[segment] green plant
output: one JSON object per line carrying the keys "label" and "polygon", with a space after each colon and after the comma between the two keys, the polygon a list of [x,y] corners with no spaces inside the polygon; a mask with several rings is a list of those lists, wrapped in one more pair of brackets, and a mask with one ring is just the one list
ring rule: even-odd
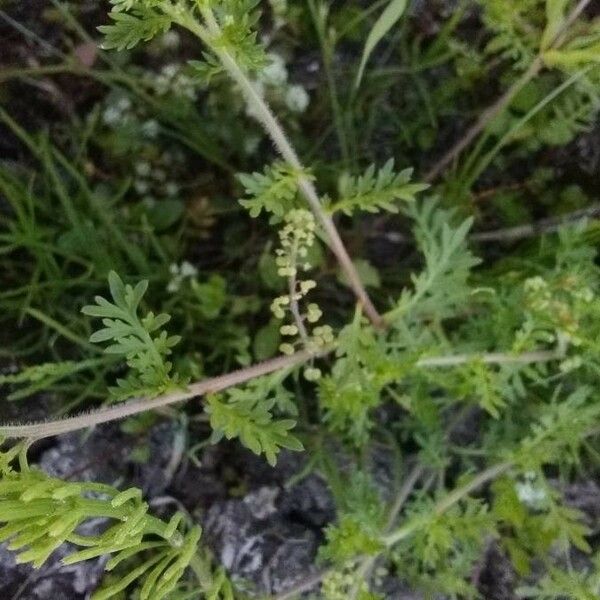
{"label": "green plant", "polygon": [[[140,490],[133,488],[120,492],[111,486],[99,483],[67,482],[51,477],[34,468],[29,467],[26,456],[28,444],[20,444],[1,454],[2,482],[0,492],[0,519],[4,524],[0,532],[1,540],[10,540],[9,548],[20,552],[17,556],[18,563],[30,562],[39,568],[57,548],[66,542],[82,549],[73,551],[61,560],[67,565],[105,555],[113,555],[105,569],[119,573],[115,580],[94,593],[94,600],[101,600],[114,597],[144,576],[145,581],[140,590],[140,598],[161,600],[169,595],[179,582],[195,553],[201,530],[196,526],[185,532],[182,525],[183,515],[178,513],[167,523],[148,514],[149,505],[142,501]],[[92,519],[101,519],[105,522],[100,533],[80,533],[82,525]],[[127,572],[122,567],[133,562],[139,564]]]}
{"label": "green plant", "polygon": [[82,312],[89,316],[101,318],[104,327],[93,333],[90,338],[92,343],[113,342],[105,348],[105,353],[123,356],[132,371],[126,379],[117,379],[117,387],[110,391],[117,401],[136,395],[144,395],[152,397],[183,386],[171,373],[173,365],[166,359],[171,353],[171,348],[176,345],[180,338],[176,336],[168,336],[167,332],[161,329],[170,319],[170,315],[149,313],[141,318],[137,315],[139,306],[148,285],[148,281],[142,281],[134,287],[125,284],[115,272],[110,271],[108,278],[113,304],[99,295],[95,298],[96,304],[83,307]]}
{"label": "green plant", "polygon": [[[582,16],[588,2],[496,0],[483,4],[482,25],[489,41],[473,48],[456,33],[467,2],[434,38],[397,44],[414,87],[407,93],[406,143],[398,142],[399,158],[429,144],[425,121],[434,133],[463,91],[474,92],[490,60],[505,66],[500,95],[420,182],[410,167],[395,171],[393,158],[376,169],[371,150],[360,154],[355,125],[366,114],[367,128],[396,111],[392,101],[379,116],[364,107],[380,102],[377,79],[387,80],[383,64],[367,70],[373,48],[387,40],[393,52],[408,2],[381,3],[353,17],[310,1],[306,16],[319,38],[342,163],[305,165],[259,83],[270,61],[258,33],[259,17],[256,0],[111,0],[110,23],[101,27],[105,50],[131,50],[179,26],[203,43],[203,59],[188,66],[208,92],[226,88],[224,107],[236,104],[265,131],[280,159],[252,166],[222,187],[226,196],[244,190],[240,204],[256,221],[250,226],[240,217],[226,233],[218,264],[209,274],[191,264],[182,250],[192,217],[173,199],[157,210],[155,201],[124,203],[116,192],[107,201],[45,136],[31,137],[4,111],[1,118],[41,164],[50,189],[61,209],[43,229],[37,219],[49,215],[20,174],[4,165],[0,171],[0,188],[8,200],[10,217],[2,228],[0,252],[7,258],[7,289],[0,297],[11,318],[18,313],[41,323],[42,340],[31,350],[38,328],[8,350],[36,356],[54,339],[61,342],[48,361],[0,376],[14,400],[41,390],[75,393],[76,400],[109,400],[109,404],[72,417],[0,426],[0,436],[29,440],[4,451],[0,487],[1,536],[38,567],[64,541],[89,548],[69,554],[68,562],[112,553],[108,569],[130,566],[95,595],[104,599],[136,586],[139,598],[243,598],[243,593],[205,558],[198,527],[184,528],[180,515],[165,523],[151,516],[137,489],[120,492],[103,484],[62,482],[28,466],[26,453],[30,441],[95,426],[203,396],[206,443],[235,439],[274,466],[280,450],[307,451],[335,493],[339,517],[325,529],[320,596],[328,600],[382,597],[381,572],[397,573],[425,594],[461,598],[479,597],[473,573],[492,544],[509,558],[520,578],[532,577],[534,558],[545,571],[535,584],[520,587],[521,597],[558,598],[568,592],[587,599],[598,593],[597,565],[582,573],[563,566],[573,548],[590,554],[594,541],[581,513],[564,502],[563,484],[579,472],[596,469],[600,397],[596,391],[600,362],[600,271],[596,262],[596,232],[584,221],[553,230],[535,241],[494,253],[474,243],[473,230],[487,209],[475,208],[471,190],[484,172],[493,174],[520,157],[528,158],[544,144],[565,144],[589,127],[598,111],[597,64],[598,21]],[[410,226],[411,262],[398,259],[389,282],[382,267],[372,299],[338,231],[345,226],[350,246],[361,247],[361,225],[376,230],[391,217]],[[353,76],[336,82],[332,59],[339,40],[367,29],[367,40]],[[371,455],[383,446],[396,460],[389,490],[376,481]],[[356,302],[349,301],[330,275],[338,270],[319,255],[320,240],[330,248]],[[116,522],[103,533],[87,538],[75,529],[97,515]],[[278,229],[278,245],[245,246],[245,238],[268,237],[263,215]],[[246,248],[261,251],[259,284],[246,272]],[[441,65],[453,74],[438,85],[420,74]],[[81,308],[99,289],[107,275],[111,297]],[[18,268],[21,250],[27,255],[28,283],[22,287]],[[473,56],[480,67],[462,78],[463,58]],[[251,334],[265,361],[250,365]],[[81,314],[103,320],[95,333]],[[456,170],[446,168],[466,150],[470,152]],[[227,127],[219,111],[212,128]],[[422,195],[443,172],[444,182]],[[338,85],[353,90],[343,100]],[[201,155],[221,163],[202,146]]]}

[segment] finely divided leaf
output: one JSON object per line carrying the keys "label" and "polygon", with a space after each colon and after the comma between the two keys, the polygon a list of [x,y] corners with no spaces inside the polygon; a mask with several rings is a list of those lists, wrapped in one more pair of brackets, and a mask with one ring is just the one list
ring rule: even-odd
{"label": "finely divided leaf", "polygon": [[263,210],[280,218],[292,208],[297,193],[300,174],[297,170],[282,162],[277,162],[270,166],[266,166],[263,173],[255,172],[251,174],[238,174],[237,178],[243,186],[248,197],[239,201],[242,206],[248,209],[251,217],[258,217]]}
{"label": "finely divided leaf", "polygon": [[360,210],[373,213],[383,210],[391,212],[398,212],[397,200],[408,202],[414,201],[416,194],[428,188],[428,184],[411,182],[413,168],[408,168],[396,173],[394,169],[394,159],[389,159],[382,168],[376,171],[374,165],[370,165],[363,175],[357,177],[349,176],[340,177],[339,188],[340,199],[329,207],[329,212],[334,213],[340,211],[350,216],[356,210]]}
{"label": "finely divided leaf", "polygon": [[145,316],[140,318],[137,313],[140,303],[148,285],[148,281],[141,281],[134,287],[125,284],[115,272],[111,272],[108,277],[113,304],[100,296],[96,296],[96,304],[83,307],[82,312],[87,315],[102,318],[103,327],[92,334],[89,340],[94,343],[113,342],[105,348],[104,353],[123,356],[131,370],[126,378],[117,380],[118,387],[111,390],[116,399],[123,399],[136,395],[154,396],[181,385],[176,375],[171,374],[172,364],[167,359],[172,349],[179,341],[179,336],[168,336],[167,332],[160,329],[170,320],[170,315],[149,313]]}

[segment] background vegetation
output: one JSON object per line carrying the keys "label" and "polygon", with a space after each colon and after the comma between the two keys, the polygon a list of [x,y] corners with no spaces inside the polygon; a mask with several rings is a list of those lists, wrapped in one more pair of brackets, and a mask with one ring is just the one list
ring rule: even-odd
{"label": "background vegetation", "polygon": [[[234,0],[114,0],[109,4],[49,1],[39,11],[27,3],[8,2],[1,8],[3,69],[0,73],[0,354],[5,436],[25,440],[3,448],[0,489],[0,538],[38,568],[64,543],[72,544],[66,563],[112,555],[94,598],[241,598],[279,592],[281,600],[307,592],[315,598],[393,598],[389,581],[401,581],[426,598],[521,598],[590,600],[600,594],[598,522],[566,501],[572,484],[598,481],[600,278],[596,259],[600,148],[600,20],[593,2],[561,0],[306,2]],[[145,445],[157,423],[168,418],[184,433],[179,463],[202,460],[204,448],[217,443],[241,453],[240,444],[275,466],[279,455],[303,451],[306,459],[293,482],[318,474],[335,498],[336,518],[321,528],[316,569],[288,590],[259,589],[224,569],[199,530],[209,506],[157,517],[137,489],[120,490],[119,482],[69,482],[37,469],[33,441],[123,417],[119,428],[139,436],[138,460],[149,460]],[[493,596],[479,575],[491,551],[499,554],[512,575],[509,596]],[[376,455],[387,456],[386,481],[377,476]],[[101,517],[101,532],[81,533],[83,524]]]}

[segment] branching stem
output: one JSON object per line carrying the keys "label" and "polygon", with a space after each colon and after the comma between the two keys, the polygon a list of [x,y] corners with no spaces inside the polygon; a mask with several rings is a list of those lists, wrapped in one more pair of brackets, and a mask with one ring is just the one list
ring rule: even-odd
{"label": "branching stem", "polygon": [[[289,356],[282,356],[219,376],[191,384],[186,389],[162,395],[155,398],[140,398],[131,400],[125,403],[62,419],[24,424],[8,424],[0,425],[0,437],[11,438],[27,438],[40,439],[70,432],[121,419],[150,410],[160,408],[196,397],[218,392],[281,369],[293,367],[330,353],[334,348],[330,348],[317,353],[302,351]],[[415,366],[420,368],[445,368],[467,363],[474,360],[480,360],[487,364],[526,364],[559,360],[564,356],[564,351],[560,349],[552,351],[535,351],[518,355],[506,353],[472,354],[461,354],[420,359]]]}
{"label": "branching stem", "polygon": [[[211,42],[211,38],[218,39],[221,35],[221,30],[210,8],[201,5],[201,11],[206,28],[189,18],[178,19],[179,23],[193,32],[209,46],[217,56],[225,70],[242,91],[253,116],[257,119],[271,139],[276,149],[286,162],[300,173],[304,174],[305,170],[295,150],[289,141],[281,125],[254,84],[240,67],[233,56],[224,48]],[[383,328],[385,323],[373,304],[343,243],[332,218],[323,208],[317,192],[310,178],[300,174],[298,180],[299,189],[325,232],[330,247],[346,276],[355,295],[363,307],[365,313],[375,327]]]}
{"label": "branching stem", "polygon": [[[508,461],[493,466],[483,471],[462,487],[456,489],[438,502],[434,508],[435,515],[440,515],[444,513],[458,502],[480,487],[502,475],[512,467],[513,463]],[[412,534],[419,528],[419,523],[417,519],[399,528],[395,531],[383,538],[383,543],[389,548]]]}
{"label": "branching stem", "polygon": [[296,299],[297,289],[297,275],[296,275],[298,267],[297,262],[298,246],[298,242],[295,240],[291,255],[292,268],[293,270],[288,279],[288,290],[289,294],[290,310],[303,343],[305,346],[309,343],[308,333],[304,324],[304,321],[299,309],[298,300]]}
{"label": "branching stem", "polygon": [[185,401],[194,397],[215,393],[267,374],[303,363],[316,355],[304,350],[290,356],[282,356],[213,378],[193,383],[185,389],[153,398],[137,398],[121,404],[111,406],[75,416],[57,420],[20,425],[0,425],[0,436],[10,438],[29,438],[40,439],[73,431],[124,418],[150,410]]}

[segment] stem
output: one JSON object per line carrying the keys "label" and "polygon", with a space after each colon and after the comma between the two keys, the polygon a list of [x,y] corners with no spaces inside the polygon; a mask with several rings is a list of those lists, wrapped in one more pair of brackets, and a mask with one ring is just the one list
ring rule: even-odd
{"label": "stem", "polygon": [[308,334],[301,315],[296,297],[297,279],[296,275],[297,267],[297,259],[298,243],[296,239],[291,254],[291,261],[294,274],[289,276],[288,281],[288,288],[290,305],[290,309],[299,333],[305,347],[309,341]]}
{"label": "stem", "polygon": [[497,365],[510,364],[528,364],[540,362],[549,362],[564,358],[564,351],[560,349],[548,351],[534,351],[521,354],[500,353],[470,354],[462,354],[434,357],[419,359],[416,363],[416,367],[451,367],[467,363],[473,361],[480,361],[486,364],[493,364]]}
{"label": "stem", "polygon": [[324,578],[333,570],[331,569],[324,569],[322,571],[309,575],[298,583],[287,590],[271,597],[270,600],[291,600],[304,592],[308,592],[315,586],[321,583]]}
{"label": "stem", "polygon": [[376,328],[384,328],[384,322],[373,304],[364,287],[332,219],[323,208],[316,190],[310,178],[302,174],[305,170],[299,158],[278,121],[256,87],[240,67],[228,51],[211,43],[211,36],[217,38],[221,35],[221,31],[211,10],[205,7],[200,7],[207,29],[200,25],[194,19],[178,19],[179,23],[200,37],[216,54],[229,75],[242,91],[254,117],[259,121],[272,141],[276,149],[287,163],[300,173],[298,180],[299,189],[324,230],[328,239],[330,248],[335,255],[365,313]]}
{"label": "stem", "polygon": [[598,66],[597,64],[592,64],[576,72],[555,89],[530,110],[520,119],[499,139],[491,150],[483,156],[475,166],[472,173],[468,174],[467,178],[463,185],[468,189],[473,185],[480,175],[489,165],[493,160],[497,154],[513,137],[516,132],[532,118],[563,92],[594,68]]}
{"label": "stem", "polygon": [[520,90],[539,74],[543,66],[543,61],[541,56],[537,56],[529,67],[517,81],[494,103],[482,112],[480,116],[474,124],[469,128],[458,142],[443,155],[425,175],[424,181],[429,182],[436,180],[444,169],[455,159],[460,155],[463,151],[487,126],[492,120],[508,106]]}
{"label": "stem", "polygon": [[[417,463],[406,477],[390,510],[384,531],[384,533],[388,533],[393,526],[397,517],[405,503],[410,496],[415,486],[425,471],[425,467],[421,464]],[[367,581],[377,560],[377,556],[370,556],[363,559],[356,569],[360,577],[359,581]],[[356,600],[360,591],[360,583],[350,592],[349,600]]]}
{"label": "stem", "polygon": [[328,9],[320,10],[326,6],[324,5],[315,6],[314,0],[309,0],[308,5],[312,16],[319,41],[323,57],[323,64],[326,77],[330,103],[334,119],[335,127],[344,165],[348,165],[350,161],[350,156],[349,145],[345,130],[343,117],[336,84],[332,69],[332,55],[333,45],[331,41],[327,39],[327,25]]}
{"label": "stem", "polygon": [[451,162],[460,155],[465,148],[477,137],[498,114],[508,106],[521,89],[537,76],[544,66],[543,54],[546,50],[558,48],[562,43],[567,30],[581,14],[590,2],[590,0],[581,0],[578,4],[565,19],[562,25],[546,48],[542,48],[529,67],[498,100],[486,109],[458,142],[448,151],[442,157],[426,174],[424,180],[430,182],[438,178],[443,169]]}
{"label": "stem", "polygon": [[[309,360],[329,354],[334,348],[330,348],[317,353],[302,351],[289,356],[282,356],[219,376],[191,384],[188,388],[153,398],[144,397],[131,400],[125,403],[62,419],[26,424],[0,424],[0,437],[41,439],[121,419],[150,410],[189,400],[194,397],[216,393],[266,374],[305,363]],[[537,351],[521,354],[498,353],[480,354],[461,354],[450,356],[431,357],[418,360],[414,366],[423,368],[432,367],[452,367],[475,360],[480,360],[487,364],[528,364],[538,362],[548,362],[561,359],[564,355],[564,350],[560,349],[552,351]]]}
{"label": "stem", "polygon": [[228,374],[205,380],[192,384],[186,389],[159,396],[155,398],[138,398],[119,405],[103,408],[87,413],[52,421],[34,423],[22,425],[0,425],[0,436],[8,438],[29,438],[40,439],[73,431],[120,419],[153,409],[159,408],[187,400],[194,397],[215,393],[240,384],[257,377],[271,373],[280,369],[297,365],[317,356],[313,353],[303,351],[289,356],[282,356],[235,371]]}
{"label": "stem", "polygon": [[399,491],[395,501],[389,513],[386,526],[386,531],[389,531],[393,526],[402,508],[413,491],[415,486],[426,470],[422,464],[417,463],[407,476],[402,486]]}
{"label": "stem", "polygon": [[471,235],[471,239],[480,242],[503,241],[503,242],[512,241],[538,235],[549,233],[555,233],[568,224],[579,224],[587,219],[597,219],[600,215],[600,203],[594,203],[588,207],[556,217],[546,218],[530,224],[480,232]]}
{"label": "stem", "polygon": [[[437,503],[434,508],[435,515],[441,515],[473,491],[503,474],[512,466],[512,462],[507,461],[493,466],[482,472],[465,485],[456,489]],[[384,537],[382,541],[389,548],[412,534],[419,526],[419,522],[416,520],[401,527],[394,532]]]}

